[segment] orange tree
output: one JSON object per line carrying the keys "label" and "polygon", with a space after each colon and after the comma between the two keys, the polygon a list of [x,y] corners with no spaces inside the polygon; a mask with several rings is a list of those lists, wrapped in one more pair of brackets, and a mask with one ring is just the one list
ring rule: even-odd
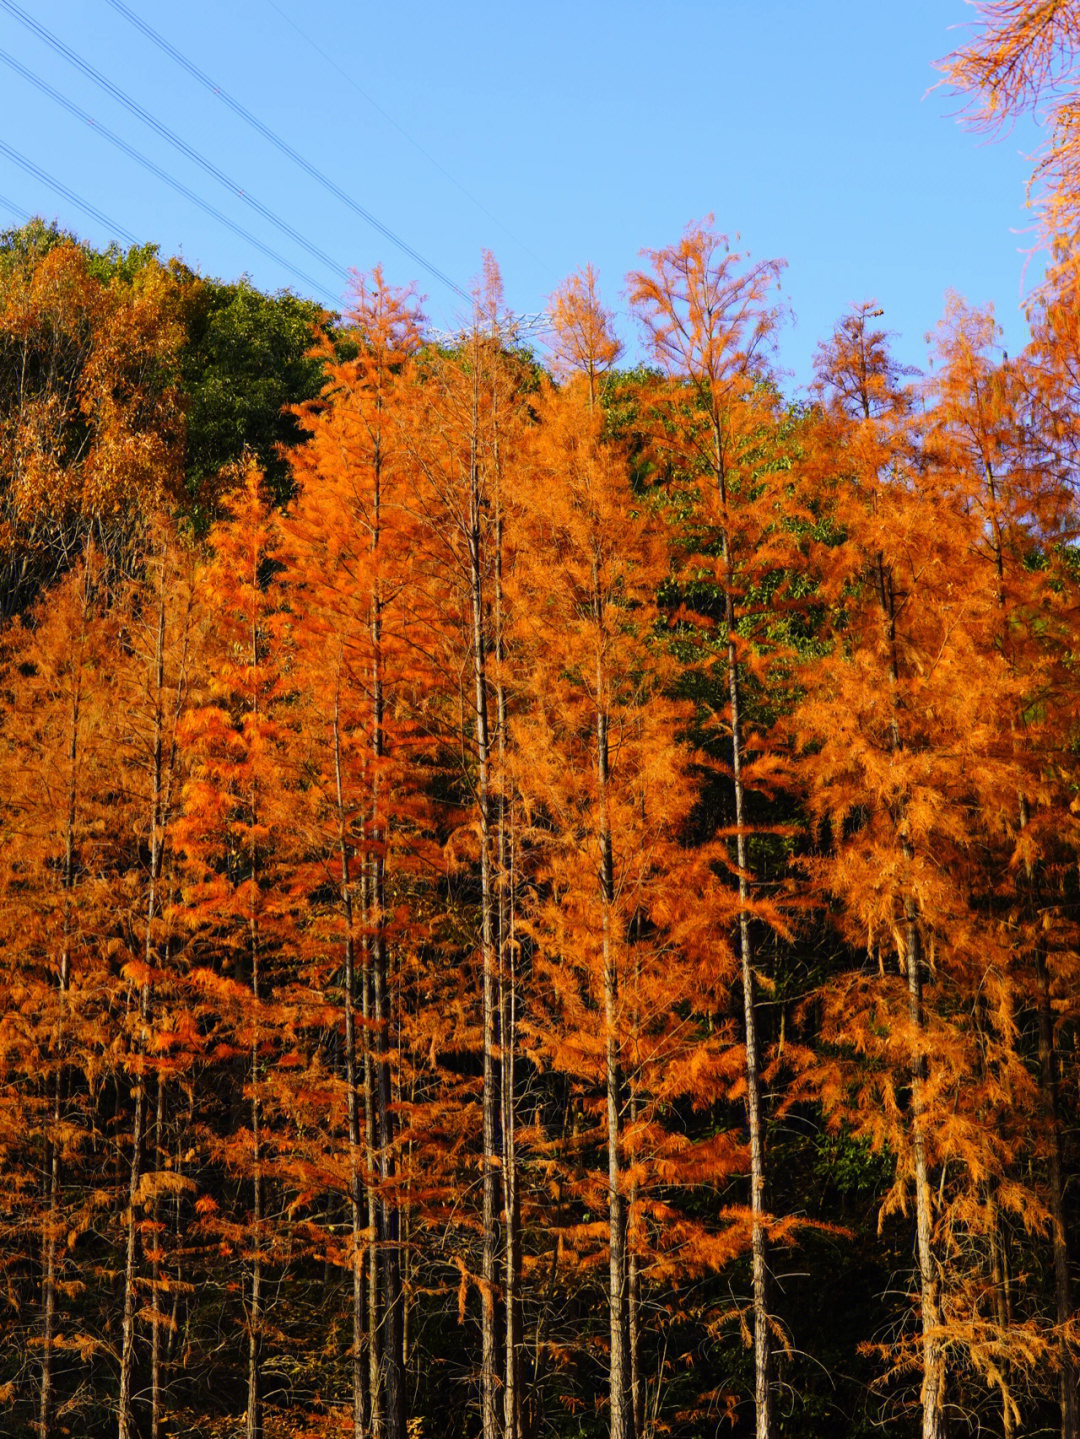
{"label": "orange tree", "polygon": [[[879,334],[865,333],[865,309],[821,353],[822,414],[807,466],[818,503],[830,516],[834,540],[813,562],[822,597],[829,599],[828,649],[804,670],[804,693],[791,722],[800,743],[805,799],[823,846],[807,868],[816,885],[835,900],[841,930],[866,963],[830,980],[820,997],[823,1053],[815,1078],[829,1116],[895,1159],[894,1180],[881,1212],[914,1209],[917,1264],[912,1327],[898,1326],[895,1341],[881,1346],[892,1379],[916,1374],[924,1439],[942,1434],[950,1393],[972,1397],[963,1376],[973,1374],[997,1392],[1007,1432],[1017,1419],[1016,1400],[1028,1369],[1048,1354],[1046,1331],[1036,1323],[1001,1322],[984,1275],[1002,1212],[1033,1229],[1046,1224],[1046,1207],[1020,1176],[1031,1138],[1022,1117],[1034,1100],[1032,1078],[1016,1045],[1015,935],[985,898],[1014,884],[1001,843],[1002,809],[1025,785],[1013,736],[1032,685],[1005,654],[996,565],[986,563],[994,534],[985,471],[960,462],[954,449],[966,436],[955,407],[964,347],[954,346],[925,443]],[[860,354],[875,354],[876,377],[852,385]]]}
{"label": "orange tree", "polygon": [[[704,1108],[731,1092],[742,1071],[741,1054],[723,1014],[736,962],[729,946],[716,938],[735,921],[734,897],[710,872],[708,847],[693,855],[683,844],[700,783],[697,760],[683,738],[690,708],[667,694],[675,672],[656,601],[671,566],[664,530],[649,499],[634,493],[623,447],[604,440],[593,369],[580,355],[561,389],[545,386],[534,403],[539,420],[525,467],[517,477],[510,669],[520,702],[511,722],[513,782],[523,808],[524,931],[533,953],[524,1026],[535,1063],[568,1085],[574,1121],[568,1144],[551,1139],[538,1150],[557,1185],[553,1224],[566,1283],[579,1286],[602,1264],[605,1276],[610,1433],[628,1437],[663,1423],[664,1366],[650,1385],[642,1356],[664,1346],[649,1331],[650,1296],[665,1283],[717,1269],[751,1242],[751,1228],[742,1210],[727,1211],[718,1225],[693,1221],[679,1208],[678,1195],[722,1180],[745,1161],[742,1140],[723,1129],[694,1145],[663,1120],[674,1110]],[[720,1386],[712,1386],[681,1413],[686,1421],[728,1402]],[[582,298],[573,283],[562,294],[563,309]],[[602,312],[589,318],[603,341]]]}
{"label": "orange tree", "polygon": [[[631,300],[661,377],[645,384],[642,397],[649,458],[668,482],[680,553],[675,582],[686,601],[680,616],[686,635],[695,635],[700,655],[698,693],[706,713],[701,738],[721,755],[731,781],[716,835],[725,841],[720,852],[735,893],[735,932],[739,961],[753,1243],[751,1265],[756,1433],[762,1439],[774,1434],[776,1320],[770,1315],[768,1250],[770,1227],[763,1076],[768,1063],[759,997],[763,971],[757,952],[790,935],[783,904],[763,884],[754,836],[776,825],[761,800],[773,795],[783,767],[769,730],[785,684],[785,614],[796,602],[792,528],[797,518],[781,435],[782,421],[768,363],[781,311],[776,291],[784,264],[776,260],[751,263],[714,230],[710,218],[688,227],[679,243],[646,254],[650,268],[630,275]],[[715,939],[721,952],[730,939],[721,922]]]}

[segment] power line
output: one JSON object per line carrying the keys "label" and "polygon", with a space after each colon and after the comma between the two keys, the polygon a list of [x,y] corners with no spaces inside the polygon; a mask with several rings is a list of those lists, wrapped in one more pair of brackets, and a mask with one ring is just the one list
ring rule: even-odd
{"label": "power line", "polygon": [[0,48],[0,59],[54,101],[205,212],[329,299],[331,304],[336,307],[340,300],[306,272],[295,267],[285,258],[244,229],[117,135],[4,50]]}
{"label": "power line", "polygon": [[53,189],[109,229],[126,240],[131,245],[136,246],[140,243],[135,236],[39,167],[0,138],[0,152],[40,181]]}
{"label": "power line", "polygon": [[273,0],[265,0],[268,5],[385,120],[462,194],[519,246],[523,252],[547,270],[545,262],[538,256],[486,206],[474,195],[421,144],[342,67],[327,50],[322,47]]}
{"label": "power line", "polygon": [[0,193],[0,203],[6,208],[27,223],[31,221],[33,217],[30,213],[17,204],[8,197]]}
{"label": "power line", "polygon": [[345,281],[349,279],[347,270],[228,176],[209,160],[137,103],[124,91],[110,81],[50,31],[30,16],[11,0],[0,0],[0,6],[34,33],[54,50],[164,139],[303,248]]}
{"label": "power line", "polygon": [[121,0],[105,0],[108,4],[191,76],[228,106],[234,113],[318,183],[438,280],[468,302],[472,298],[443,272],[429,262],[398,235],[390,229],[268,126],[214,81],[163,36],[140,18]]}

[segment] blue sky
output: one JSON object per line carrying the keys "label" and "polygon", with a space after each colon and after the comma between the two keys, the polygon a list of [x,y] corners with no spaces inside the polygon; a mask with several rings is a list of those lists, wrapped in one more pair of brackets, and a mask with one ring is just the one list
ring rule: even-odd
{"label": "blue sky", "polygon": [[[993,302],[1011,350],[1023,344],[1022,291],[1042,273],[1037,255],[1022,276],[1032,220],[1023,189],[1039,136],[1027,123],[994,144],[956,124],[956,101],[935,85],[934,62],[960,41],[972,11],[958,0],[550,0],[534,5],[476,0],[454,6],[425,0],[185,0],[125,0],[129,7],[433,265],[468,290],[486,246],[496,252],[513,308],[537,310],[560,278],[588,260],[597,266],[608,302],[620,309],[626,271],[639,263],[638,251],[674,241],[687,221],[708,212],[755,257],[786,257],[785,294],[797,320],[782,336],[780,353],[792,390],[808,378],[814,348],[849,303],[876,296],[904,359],[918,364],[950,286],[975,303]],[[19,6],[339,265],[365,269],[380,261],[395,283],[418,278],[433,323],[450,325],[463,303],[243,123],[102,0],[18,0]],[[311,288],[152,177],[4,65],[0,65],[0,138],[133,234],[226,279],[247,271],[261,287]],[[19,23],[0,3],[0,47],[337,296],[339,276],[206,175]],[[0,153],[0,196],[104,243],[111,232]],[[0,225],[18,219],[0,202]],[[633,354],[633,325],[620,320]]]}

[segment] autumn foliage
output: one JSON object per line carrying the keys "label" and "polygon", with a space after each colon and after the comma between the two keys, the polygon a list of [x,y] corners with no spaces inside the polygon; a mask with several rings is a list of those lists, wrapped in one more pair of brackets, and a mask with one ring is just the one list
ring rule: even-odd
{"label": "autumn foliage", "polygon": [[[861,1435],[1080,1434],[1075,1274],[1078,955],[1077,651],[1080,637],[1076,494],[1080,358],[1068,105],[1042,170],[1059,243],[1022,355],[1004,355],[992,313],[949,297],[926,377],[896,361],[875,300],[854,305],[819,348],[809,397],[790,403],[773,365],[783,265],[742,255],[707,218],[643,259],[627,285],[645,363],[632,370],[591,266],[555,290],[546,354],[521,348],[489,255],[458,338],[433,339],[415,293],[359,275],[346,314],[312,328],[309,357],[322,389],[295,394],[272,484],[253,450],[193,486],[186,439],[195,281],[153,260],[109,273],[74,243],[0,250],[0,1394],[0,1433],[60,1435],[539,1439],[543,1436]],[[984,32],[953,64],[995,117],[1066,81],[1058,56],[1075,51],[1073,6],[982,5]]]}

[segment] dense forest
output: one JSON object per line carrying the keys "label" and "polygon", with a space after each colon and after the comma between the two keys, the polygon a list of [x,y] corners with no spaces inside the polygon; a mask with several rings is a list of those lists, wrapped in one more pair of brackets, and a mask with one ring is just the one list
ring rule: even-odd
{"label": "dense forest", "polygon": [[[626,278],[642,363],[629,367],[589,266],[552,295],[543,349],[521,344],[489,255],[460,335],[433,337],[416,293],[358,275],[346,313],[205,278],[150,248],[100,251],[39,220],[0,238],[0,1434],[211,1439],[502,1439],[1034,1435],[1080,1439],[1077,1222],[1080,1218],[1080,332],[1078,123],[1066,93],[1034,176],[1052,257],[1021,355],[1004,355],[992,314],[950,298],[925,376],[897,363],[876,301],[855,305],[819,345],[811,393],[792,400],[773,367],[782,265],[741,255],[707,218]],[[1080,26],[1080,4],[997,0],[950,72],[990,126],[1059,92]]]}

